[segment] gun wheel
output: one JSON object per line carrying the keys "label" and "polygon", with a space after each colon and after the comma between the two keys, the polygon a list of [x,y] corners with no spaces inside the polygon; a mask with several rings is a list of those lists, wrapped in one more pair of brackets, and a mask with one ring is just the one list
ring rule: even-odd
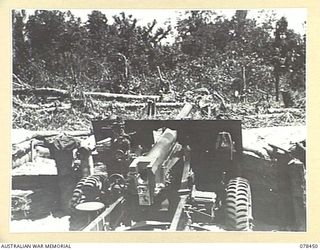
{"label": "gun wheel", "polygon": [[252,214],[251,197],[251,193],[250,186],[247,180],[243,178],[238,177],[230,180],[227,186],[226,192],[225,213],[226,223],[227,229],[235,231],[250,231],[252,228]]}

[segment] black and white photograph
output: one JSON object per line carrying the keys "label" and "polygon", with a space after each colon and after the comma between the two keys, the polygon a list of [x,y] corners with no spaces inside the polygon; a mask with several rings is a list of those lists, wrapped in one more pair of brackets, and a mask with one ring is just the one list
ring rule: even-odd
{"label": "black and white photograph", "polygon": [[12,45],[11,128],[11,195],[10,232],[134,232],[138,231],[191,232],[307,232],[306,137],[306,72],[307,8],[275,8],[271,9],[11,9],[11,39]]}

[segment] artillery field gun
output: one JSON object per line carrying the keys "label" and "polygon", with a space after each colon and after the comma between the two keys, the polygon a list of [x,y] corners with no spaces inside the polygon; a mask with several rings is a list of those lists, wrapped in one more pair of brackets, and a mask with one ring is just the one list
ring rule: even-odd
{"label": "artillery field gun", "polygon": [[75,191],[77,199],[73,199],[73,213],[70,220],[71,230],[95,231],[124,230],[168,230],[172,231],[191,230],[209,230],[212,225],[218,225],[227,230],[237,230],[246,231],[252,229],[252,219],[250,186],[247,180],[241,177],[238,167],[241,161],[242,149],[241,120],[188,120],[187,118],[192,108],[191,104],[186,104],[175,120],[93,120],[92,125],[97,144],[93,158],[96,166],[100,166],[103,170],[85,178],[78,185]]}

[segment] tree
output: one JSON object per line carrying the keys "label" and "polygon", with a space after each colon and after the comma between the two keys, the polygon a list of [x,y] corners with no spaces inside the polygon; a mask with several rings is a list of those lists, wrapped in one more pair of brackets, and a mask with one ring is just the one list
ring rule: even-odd
{"label": "tree", "polygon": [[[287,92],[291,88],[304,87],[305,83],[304,74],[305,76],[305,41],[301,37],[301,36],[288,29],[288,23],[285,17],[281,17],[276,24],[274,43],[274,55],[273,59],[274,71],[275,82],[276,98],[277,102],[279,99],[279,91],[280,87],[284,88]],[[282,80],[280,83],[280,78]]]}
{"label": "tree", "polygon": [[273,61],[274,67],[275,83],[276,101],[279,101],[279,85],[280,75],[284,73],[286,67],[285,65],[286,61],[287,47],[285,41],[287,30],[288,23],[285,17],[283,17],[279,20],[278,20],[276,24],[274,45],[275,49],[275,53]]}
{"label": "tree", "polygon": [[[248,17],[248,10],[237,10],[232,18],[228,19],[212,11],[188,11],[181,14],[176,26],[177,35],[174,44],[162,43],[172,32],[171,26],[167,24],[160,27],[155,20],[146,25],[141,25],[134,16],[122,12],[108,20],[104,13],[94,10],[88,16],[88,21],[83,23],[70,12],[39,10],[27,18],[22,12],[13,12],[13,50],[14,72],[27,82],[35,86],[87,89],[120,93],[135,92],[138,87],[139,91],[154,93],[160,81],[156,68],[160,68],[163,78],[171,82],[172,90],[180,93],[191,88],[204,87],[222,94],[225,98],[232,100],[235,88],[242,92],[255,93],[256,88],[268,92],[279,91],[279,87],[274,87],[282,69],[290,87],[296,89],[304,86],[305,64],[305,42],[299,35],[288,29],[285,20],[279,20],[275,32],[272,28],[273,16],[268,16],[262,23]],[[251,95],[255,101],[260,98]],[[283,60],[283,67],[278,66]]]}
{"label": "tree", "polygon": [[180,55],[180,62],[189,66],[184,65],[182,71],[188,71],[188,82],[192,82],[199,86],[205,86],[214,91],[220,91],[231,97],[232,90],[236,89],[242,93],[244,89],[248,90],[257,88],[268,89],[270,83],[269,78],[270,67],[267,66],[270,52],[270,45],[271,37],[268,31],[263,26],[258,26],[256,20],[247,18],[247,10],[238,10],[230,20],[213,12],[207,12],[201,14],[200,10],[190,15],[190,13],[178,22],[179,38],[176,43],[180,45],[181,51],[189,59],[182,59]]}
{"label": "tree", "polygon": [[25,68],[27,65],[29,54],[29,47],[27,42],[25,38],[25,26],[26,14],[24,10],[20,11],[17,11],[13,10],[12,12],[13,34],[12,33],[13,41],[13,73],[16,75],[20,75],[25,74]]}
{"label": "tree", "polygon": [[90,42],[89,45],[92,51],[97,55],[101,55],[106,53],[108,48],[105,39],[107,39],[108,25],[107,23],[108,21],[105,15],[99,11],[94,10],[92,13],[88,15],[88,20],[85,26],[88,31],[88,37]]}
{"label": "tree", "polygon": [[27,34],[31,49],[31,55],[35,58],[45,60],[47,69],[54,70],[54,60],[47,60],[51,58],[55,58],[58,46],[57,46],[60,39],[61,34],[64,30],[65,17],[63,12],[57,11],[37,10],[34,15],[30,16],[26,26],[27,30]]}

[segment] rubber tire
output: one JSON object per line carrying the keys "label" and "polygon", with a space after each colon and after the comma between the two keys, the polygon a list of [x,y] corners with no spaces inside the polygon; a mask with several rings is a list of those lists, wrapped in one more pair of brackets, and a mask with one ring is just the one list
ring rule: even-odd
{"label": "rubber tire", "polygon": [[228,230],[237,231],[248,231],[252,230],[252,219],[251,192],[249,183],[245,178],[238,177],[230,180],[227,186],[226,192],[225,209],[225,220],[226,226]]}

